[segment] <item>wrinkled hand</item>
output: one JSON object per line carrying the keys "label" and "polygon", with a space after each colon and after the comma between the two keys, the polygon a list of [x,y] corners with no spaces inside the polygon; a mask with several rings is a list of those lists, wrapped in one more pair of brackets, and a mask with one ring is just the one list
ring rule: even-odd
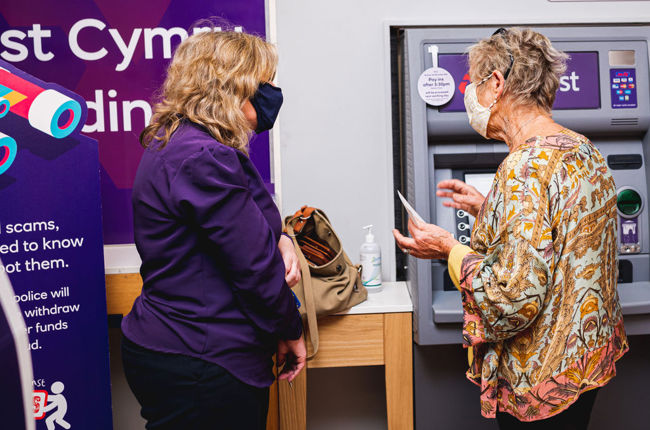
{"label": "wrinkled hand", "polygon": [[450,180],[444,180],[438,183],[436,194],[439,197],[446,197],[451,199],[451,201],[447,200],[443,201],[443,206],[464,210],[476,218],[485,198],[476,188],[458,179],[452,179]]}
{"label": "wrinkled hand", "polygon": [[278,341],[277,361],[277,366],[279,367],[283,366],[278,376],[278,380],[287,379],[290,383],[296,377],[305,366],[307,353],[304,340],[301,336],[298,340],[282,340]]}
{"label": "wrinkled hand", "polygon": [[412,238],[403,236],[396,228],[392,231],[399,247],[404,251],[417,258],[426,259],[447,259],[452,248],[459,243],[451,234],[437,225],[424,223],[419,226],[409,219],[408,226]]}
{"label": "wrinkled hand", "polygon": [[298,257],[295,251],[294,245],[292,240],[286,236],[282,234],[278,246],[285,265],[285,279],[290,288],[294,286],[301,280],[301,272]]}

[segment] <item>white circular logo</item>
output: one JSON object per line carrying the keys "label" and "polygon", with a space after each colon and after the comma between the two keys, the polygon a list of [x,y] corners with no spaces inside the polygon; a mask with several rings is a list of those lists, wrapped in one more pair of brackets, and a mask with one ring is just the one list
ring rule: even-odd
{"label": "white circular logo", "polygon": [[445,69],[437,67],[431,67],[423,72],[418,79],[418,92],[421,98],[428,104],[434,106],[440,106],[445,104],[450,101],[454,94],[455,88],[455,83],[451,74]]}

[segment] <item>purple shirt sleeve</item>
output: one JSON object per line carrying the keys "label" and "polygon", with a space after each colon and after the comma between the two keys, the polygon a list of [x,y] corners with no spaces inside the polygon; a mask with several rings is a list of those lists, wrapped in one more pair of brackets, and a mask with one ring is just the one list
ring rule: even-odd
{"label": "purple shirt sleeve", "polygon": [[261,210],[254,200],[248,187],[248,180],[235,150],[221,145],[208,148],[203,148],[185,160],[169,184],[173,204],[181,215],[197,226],[214,246],[217,263],[226,268],[230,277],[230,283],[243,311],[256,327],[281,339],[298,339],[302,333],[302,325],[290,290],[284,279],[285,267],[277,245],[278,239]]}

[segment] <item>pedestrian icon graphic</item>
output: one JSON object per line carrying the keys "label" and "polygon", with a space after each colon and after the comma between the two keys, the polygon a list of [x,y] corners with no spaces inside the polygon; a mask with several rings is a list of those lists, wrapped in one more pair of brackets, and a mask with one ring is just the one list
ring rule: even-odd
{"label": "pedestrian icon graphic", "polygon": [[51,394],[46,398],[49,402],[43,411],[47,414],[46,422],[47,430],[55,430],[57,425],[65,429],[70,429],[71,426],[64,418],[67,412],[67,401],[65,397],[62,393],[64,390],[64,383],[57,381],[51,385]]}

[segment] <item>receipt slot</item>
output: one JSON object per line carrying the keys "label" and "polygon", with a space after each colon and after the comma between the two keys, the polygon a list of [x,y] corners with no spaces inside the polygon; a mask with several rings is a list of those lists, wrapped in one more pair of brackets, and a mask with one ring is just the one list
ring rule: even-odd
{"label": "receipt slot", "polygon": [[[565,75],[561,77],[552,115],[557,122],[590,138],[607,160],[617,186],[620,264],[618,288],[628,334],[650,334],[650,230],[647,203],[650,173],[647,162],[650,152],[650,106],[648,46],[650,26],[542,26],[535,29],[550,38],[554,46],[570,55]],[[466,48],[480,39],[491,35],[495,28],[477,27],[400,28],[393,31],[393,63],[394,67],[393,92],[397,101],[393,110],[397,125],[395,131],[396,185],[424,218],[452,232],[461,243],[469,243],[474,219],[464,211],[445,207],[435,194],[436,184],[444,179],[457,178],[473,185],[484,194],[490,189],[495,172],[509,151],[504,143],[484,139],[471,129],[464,109],[463,94],[469,82]],[[445,261],[427,261],[399,254],[398,267],[406,267],[404,274],[414,303],[414,340],[419,345],[461,344],[462,307],[460,295],[449,279]],[[418,94],[418,80],[423,72],[435,65],[449,72],[453,79],[453,95],[447,103],[437,106],[428,105]],[[396,225],[405,232],[406,216],[397,200]]]}

